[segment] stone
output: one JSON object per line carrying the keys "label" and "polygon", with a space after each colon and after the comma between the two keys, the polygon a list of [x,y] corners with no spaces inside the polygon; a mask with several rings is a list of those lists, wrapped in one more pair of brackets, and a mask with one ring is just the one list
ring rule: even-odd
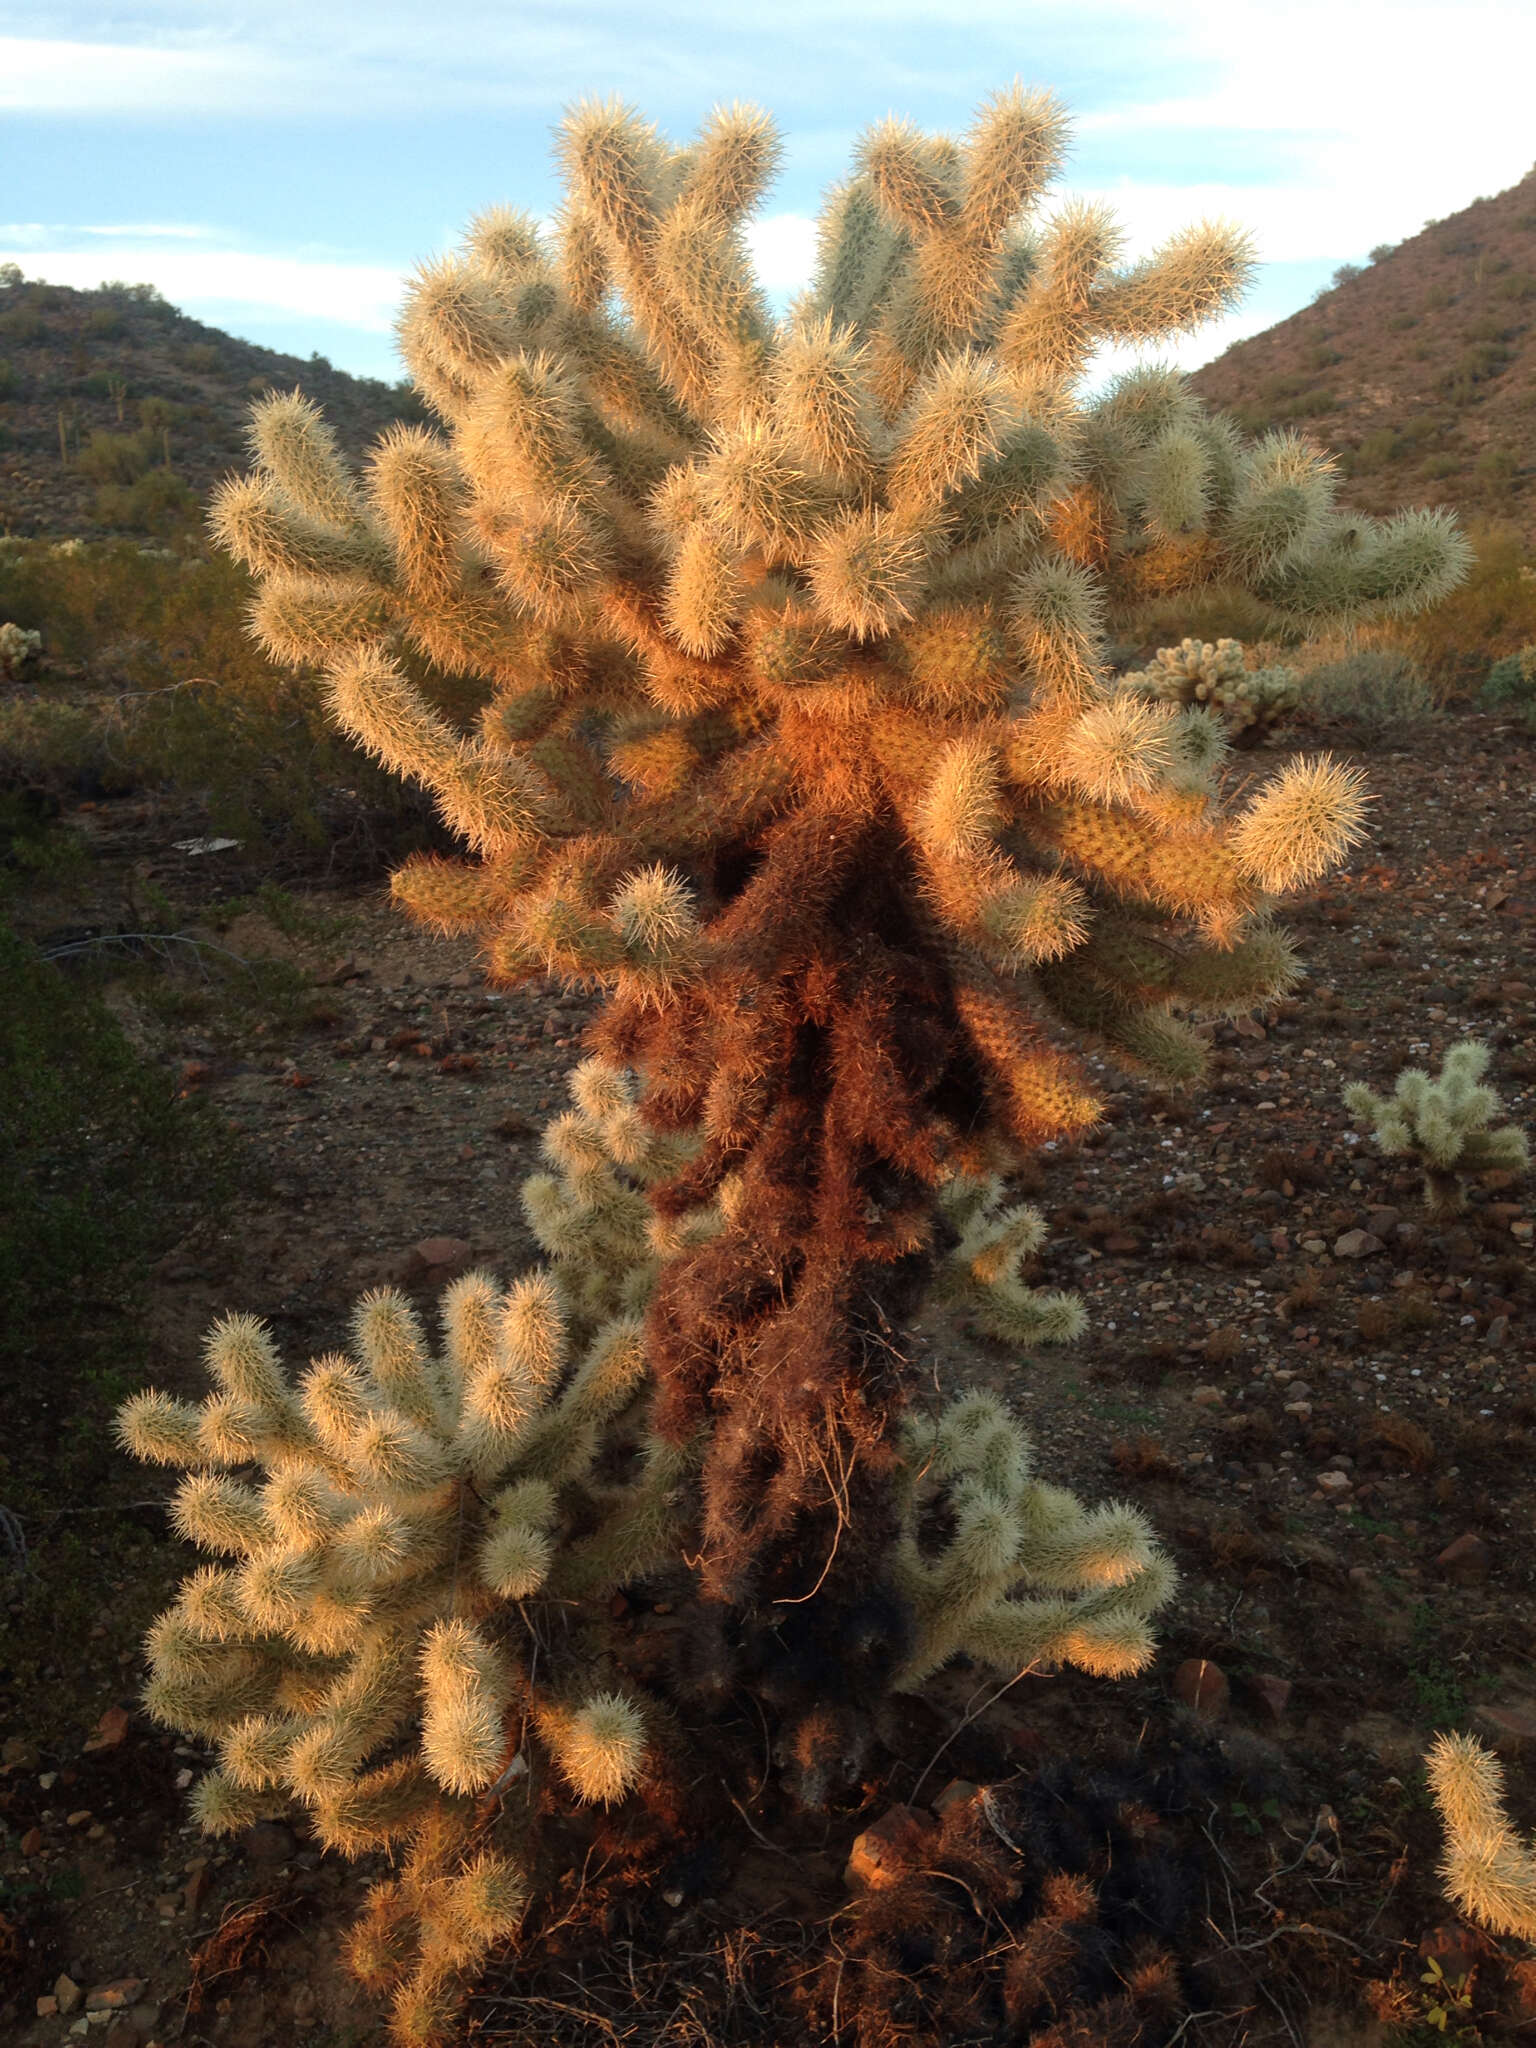
{"label": "stone", "polygon": [[932,1821],[910,1806],[896,1803],[854,1840],[844,1874],[848,1885],[874,1891],[889,1888],[910,1875],[923,1861],[925,1845],[933,1827]]}
{"label": "stone", "polygon": [[1319,1489],[1329,1498],[1340,1499],[1352,1491],[1352,1482],[1346,1473],[1335,1470],[1328,1470],[1319,1474],[1316,1482]]}
{"label": "stone", "polygon": [[1483,1539],[1471,1532],[1454,1539],[1435,1559],[1435,1567],[1444,1577],[1457,1584],[1478,1584],[1487,1578],[1491,1561],[1489,1547]]}
{"label": "stone", "polygon": [[101,1716],[92,1735],[83,1746],[85,1753],[92,1753],[119,1747],[128,1733],[131,1720],[128,1710],[118,1704],[106,1709]]}
{"label": "stone", "polygon": [[930,1803],[934,1814],[943,1815],[951,1806],[964,1803],[976,1797],[980,1789],[974,1782],[960,1779],[951,1779]]}
{"label": "stone", "polygon": [[1230,1685],[1225,1673],[1210,1660],[1196,1658],[1183,1661],[1173,1674],[1172,1685],[1175,1696],[1184,1705],[1204,1719],[1215,1720],[1225,1716],[1230,1698]]}
{"label": "stone", "polygon": [[1259,1674],[1250,1677],[1246,1682],[1245,1690],[1254,1703],[1270,1721],[1277,1722],[1284,1718],[1292,1691],[1292,1682],[1274,1674]]}
{"label": "stone", "polygon": [[1499,1314],[1491,1320],[1485,1333],[1484,1342],[1489,1348],[1501,1348],[1507,1340],[1511,1320],[1507,1314]]}
{"label": "stone", "polygon": [[22,1856],[29,1859],[37,1855],[43,1847],[44,1838],[42,1829],[35,1825],[24,1833],[18,1846]]}
{"label": "stone", "polygon": [[253,1823],[246,1831],[242,1839],[247,1859],[258,1864],[277,1865],[287,1862],[295,1854],[296,1841],[292,1831],[280,1822],[265,1820]]}
{"label": "stone", "polygon": [[36,1744],[23,1737],[13,1736],[6,1739],[0,1750],[0,1769],[7,1771],[34,1771],[41,1758]]}
{"label": "stone", "polygon": [[1474,1714],[1474,1730],[1502,1759],[1513,1760],[1536,1754],[1536,1709],[1528,1704],[1482,1705]]}
{"label": "stone", "polygon": [[1336,1239],[1333,1248],[1335,1256],[1353,1260],[1366,1257],[1386,1249],[1382,1239],[1363,1229],[1357,1228],[1344,1233]]}
{"label": "stone", "polygon": [[1479,1933],[1468,1924],[1459,1922],[1440,1925],[1427,1931],[1419,1941],[1418,1956],[1425,1962],[1432,1960],[1438,1964],[1445,1978],[1453,1980],[1469,1976],[1487,1945]]}
{"label": "stone", "polygon": [[122,1978],[94,1988],[87,1993],[85,2003],[87,2012],[119,2011],[133,2004],[144,1987],[144,1980],[135,1978]]}
{"label": "stone", "polygon": [[1190,1398],[1194,1405],[1202,1407],[1214,1407],[1222,1405],[1225,1400],[1225,1393],[1220,1387],[1212,1385],[1201,1385],[1193,1389]]}
{"label": "stone", "polygon": [[66,1818],[66,1825],[71,1829],[77,1829],[87,1825],[92,1820],[92,1811],[88,1809],[78,1809],[69,1813]]}
{"label": "stone", "polygon": [[81,2006],[84,1994],[80,1986],[66,1974],[62,1974],[56,1979],[53,1990],[59,2013],[67,2016],[77,2011]]}
{"label": "stone", "polygon": [[456,1237],[441,1235],[420,1240],[394,1263],[395,1284],[409,1287],[420,1285],[436,1286],[458,1277],[468,1269],[473,1260],[473,1248],[469,1241]]}
{"label": "stone", "polygon": [[37,2017],[52,2017],[58,2015],[60,2009],[57,1997],[52,1995],[45,1995],[37,1998],[35,2008]]}
{"label": "stone", "polygon": [[212,1883],[212,1874],[206,1861],[200,1859],[189,1868],[190,1872],[182,1894],[182,1901],[188,1915],[195,1915],[199,1910]]}

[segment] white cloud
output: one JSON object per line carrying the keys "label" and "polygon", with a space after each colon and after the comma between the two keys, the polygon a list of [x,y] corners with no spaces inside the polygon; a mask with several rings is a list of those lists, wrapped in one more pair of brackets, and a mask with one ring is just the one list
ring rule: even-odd
{"label": "white cloud", "polygon": [[263,254],[231,249],[180,248],[159,242],[113,242],[108,250],[48,247],[12,242],[0,234],[0,261],[17,260],[27,274],[84,290],[101,284],[108,259],[112,274],[127,281],[153,283],[169,301],[197,317],[227,326],[232,313],[251,309],[303,315],[378,335],[388,332],[403,289],[404,269],[319,256]]}
{"label": "white cloud", "polygon": [[194,112],[228,110],[275,97],[285,77],[293,79],[293,68],[275,54],[253,46],[181,47],[6,36],[0,38],[0,110],[30,114],[88,114]]}

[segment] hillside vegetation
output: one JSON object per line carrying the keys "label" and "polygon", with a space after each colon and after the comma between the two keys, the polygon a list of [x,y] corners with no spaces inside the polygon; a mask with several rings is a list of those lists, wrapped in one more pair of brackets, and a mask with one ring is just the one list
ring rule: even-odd
{"label": "hillside vegetation", "polygon": [[1344,501],[1373,514],[1410,505],[1452,505],[1466,518],[1494,520],[1516,530],[1528,549],[1536,538],[1536,175],[1535,171],[1501,195],[1481,199],[1396,246],[1375,251],[1368,267],[1345,266],[1314,303],[1264,332],[1235,345],[1190,379],[1203,400],[1232,411],[1249,431],[1292,425],[1339,453]]}
{"label": "hillside vegetation", "polygon": [[168,535],[201,521],[201,505],[217,478],[245,459],[245,431],[251,400],[267,391],[301,389],[324,408],[342,446],[355,455],[394,418],[418,419],[419,407],[408,389],[338,371],[322,356],[290,357],[228,335],[181,313],[150,286],[110,284],[90,292],[15,277],[11,266],[0,280],[0,531],[16,535],[87,536],[116,531]]}

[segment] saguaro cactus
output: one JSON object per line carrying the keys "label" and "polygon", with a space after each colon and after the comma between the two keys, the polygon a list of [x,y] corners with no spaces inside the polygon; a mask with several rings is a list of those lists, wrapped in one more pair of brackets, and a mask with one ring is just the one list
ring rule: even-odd
{"label": "saguaro cactus", "polygon": [[[667,1257],[645,1324],[662,1435],[679,1443],[706,1429],[698,1577],[709,1600],[816,1597],[832,1628],[848,1590],[891,1580],[901,1319],[950,1237],[934,1189],[1095,1122],[1100,1104],[1066,1037],[1181,1081],[1199,1074],[1204,1045],[1183,1014],[1244,1008],[1292,975],[1269,899],[1324,872],[1362,830],[1356,776],[1319,758],[1224,810],[1202,747],[1169,710],[1112,692],[1098,658],[1106,593],[1241,577],[1279,610],[1412,609],[1458,579],[1464,544],[1438,514],[1374,523],[1335,511],[1327,459],[1288,434],[1246,447],[1165,369],[1137,371],[1090,404],[1076,386],[1099,341],[1156,341],[1230,305],[1252,267],[1242,235],[1203,225],[1130,266],[1107,213],[1068,202],[1032,225],[1064,152],[1065,118],[1053,98],[1013,87],[988,101],[960,140],[882,124],[823,210],[816,280],[784,319],[770,314],[742,235],[780,153],[762,113],[721,109],[681,148],[623,106],[583,105],[559,130],[567,194],[552,232],[504,210],[480,216],[461,251],[418,271],[399,324],[404,355],[440,426],[391,430],[355,478],[305,401],[280,397],[256,411],[253,473],[221,490],[215,530],[262,578],[254,630],[278,659],[322,665],[336,719],[381,760],[432,790],[466,857],[414,859],[394,879],[399,902],[442,930],[482,932],[494,977],[557,973],[613,992],[591,1042],[644,1077],[639,1117],[656,1131],[699,1129],[702,1146],[648,1197],[663,1225],[717,1204],[724,1227]],[[473,732],[434,709],[433,672],[482,677],[486,704]]]}

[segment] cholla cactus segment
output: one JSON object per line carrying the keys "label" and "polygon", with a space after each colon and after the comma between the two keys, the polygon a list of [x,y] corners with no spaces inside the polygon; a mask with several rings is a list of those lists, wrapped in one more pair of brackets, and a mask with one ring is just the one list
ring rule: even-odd
{"label": "cholla cactus segment", "polygon": [[1159,648],[1146,669],[1127,672],[1121,679],[1122,687],[1185,709],[1203,707],[1220,717],[1232,733],[1251,740],[1265,737],[1297,710],[1300,700],[1300,680],[1296,670],[1276,665],[1249,669],[1241,642],[1225,637],[1213,643],[1186,638],[1176,647]]}
{"label": "cholla cactus segment", "polygon": [[1512,1124],[1494,1126],[1500,1107],[1497,1092],[1483,1083],[1491,1058],[1488,1046],[1466,1041],[1446,1051],[1439,1075],[1432,1079],[1423,1069],[1409,1068],[1399,1074],[1391,1096],[1377,1096],[1365,1083],[1352,1084],[1343,1091],[1346,1107],[1371,1133],[1384,1154],[1413,1158],[1423,1167],[1426,1204],[1433,1213],[1446,1214],[1466,1208],[1466,1178],[1492,1169],[1520,1175],[1530,1168],[1530,1147],[1523,1130]]}
{"label": "cholla cactus segment", "polygon": [[1441,1733],[1425,1759],[1426,1773],[1445,1831],[1445,1853],[1439,1870],[1449,1895],[1460,1909],[1495,1935],[1536,1941],[1536,1846],[1521,1838],[1510,1823],[1504,1803],[1503,1771],[1499,1761],[1472,1736]]}
{"label": "cholla cactus segment", "polygon": [[[998,1670],[1015,1673],[1039,1663],[1071,1663],[1100,1676],[1123,1676],[1145,1667],[1154,1653],[1150,1619],[1171,1599],[1177,1577],[1140,1514],[1124,1505],[1087,1510],[1070,1494],[1035,1478],[1030,1442],[1002,1401],[976,1390],[957,1399],[936,1420],[913,1417],[903,1427],[898,1497],[903,1521],[897,1549],[897,1580],[913,1610],[915,1639],[896,1684],[909,1689],[962,1652]],[[934,1526],[934,1507],[944,1507],[947,1536],[935,1547],[920,1537],[920,1528]]]}
{"label": "cholla cactus segment", "polygon": [[989,1336],[1024,1350],[1036,1343],[1075,1342],[1086,1326],[1086,1314],[1076,1294],[1032,1288],[1022,1279],[1022,1267],[1040,1249],[1047,1231],[1043,1216],[1033,1206],[1007,1203],[1001,1179],[982,1180],[960,1175],[943,1186],[939,1195],[940,1206],[959,1239],[936,1266],[935,1298],[952,1304]]}

